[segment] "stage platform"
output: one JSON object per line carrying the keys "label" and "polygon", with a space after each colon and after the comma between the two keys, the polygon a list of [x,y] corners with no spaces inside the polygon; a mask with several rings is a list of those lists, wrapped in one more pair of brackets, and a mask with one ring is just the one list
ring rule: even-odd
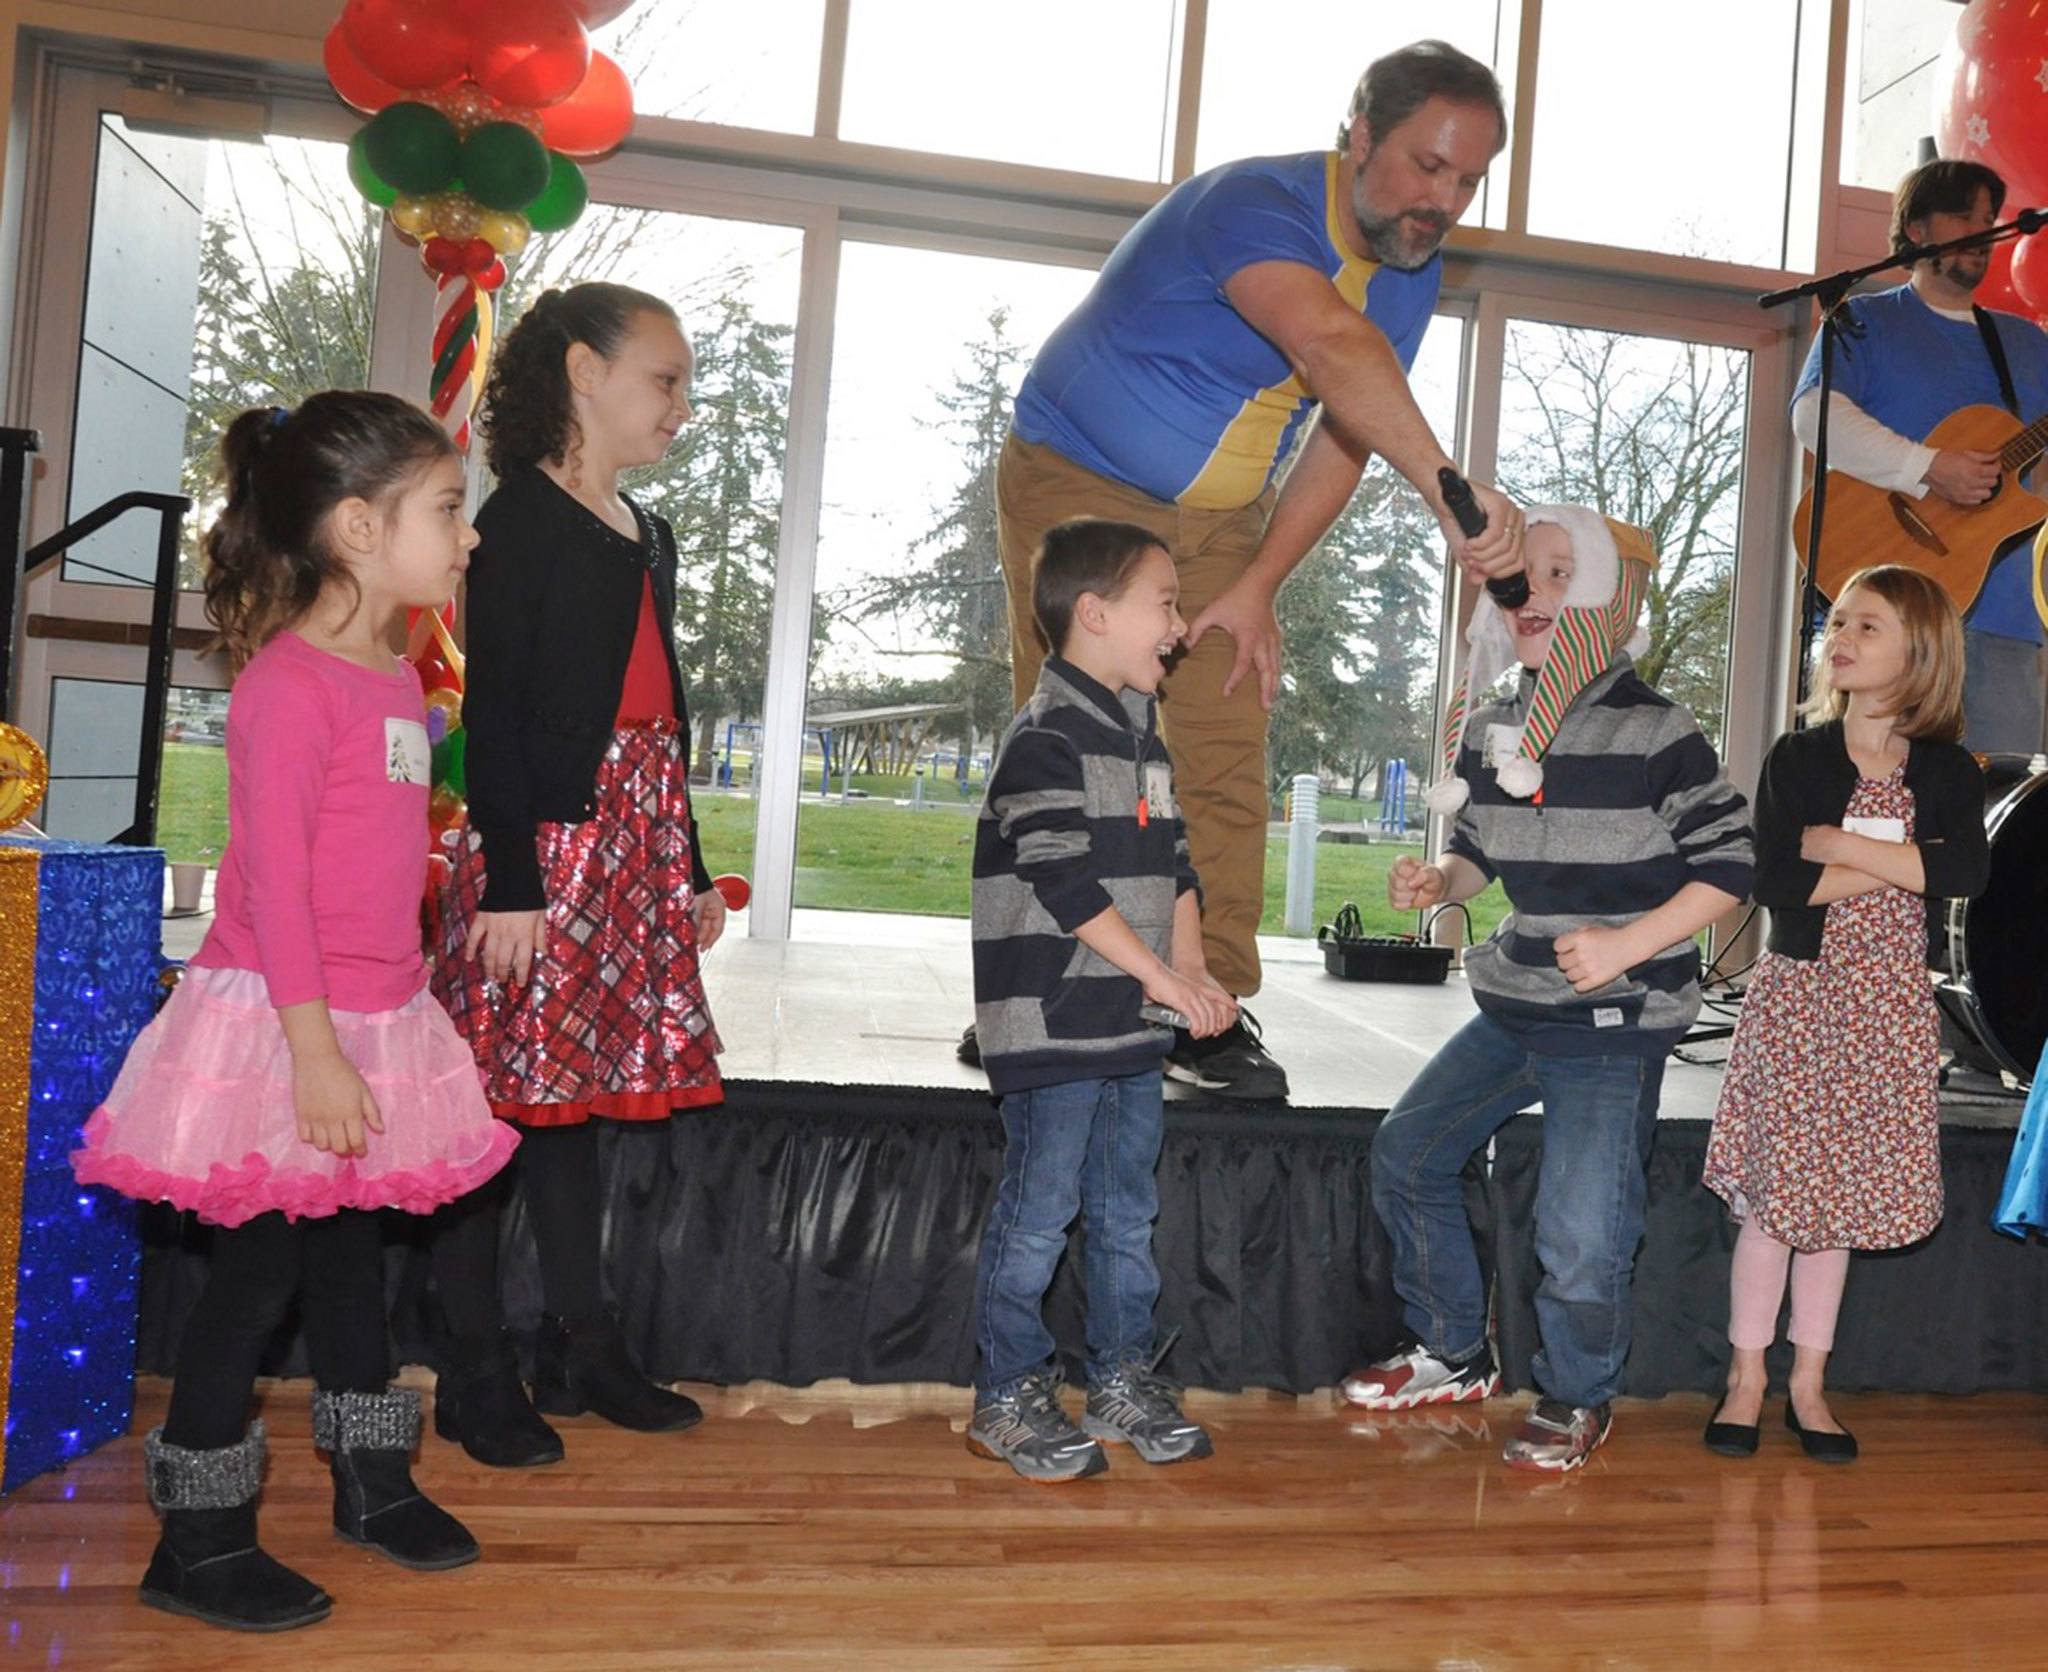
{"label": "stage platform", "polygon": [[[787,944],[732,937],[707,959],[707,986],[726,1046],[727,1102],[653,1127],[607,1124],[603,1136],[609,1284],[628,1332],[649,1365],[667,1376],[723,1383],[968,1383],[974,1368],[971,1308],[978,1234],[999,1177],[1002,1136],[984,1080],[952,1055],[971,1009],[965,924],[876,914],[805,913]],[[1350,984],[1326,976],[1312,944],[1274,941],[1257,1011],[1297,1090],[1284,1107],[1177,1096],[1168,1109],[1155,1243],[1162,1274],[1161,1328],[1182,1331],[1168,1371],[1192,1385],[1315,1391],[1396,1342],[1402,1327],[1370,1190],[1370,1147],[1381,1117],[1418,1067],[1472,1012],[1461,978],[1436,988]],[[1946,1108],[1942,1140],[1949,1201],[1942,1229],[1914,1249],[1856,1260],[1832,1373],[1836,1386],[1934,1393],[2048,1388],[2048,1252],[1995,1235],[1987,1222],[2003,1176],[2019,1102],[1979,1090]],[[1674,1063],[1652,1166],[1628,1391],[1642,1396],[1712,1388],[1725,1371],[1726,1281],[1734,1227],[1699,1179],[1719,1070]],[[1496,1330],[1510,1384],[1526,1387],[1535,1346],[1533,1200],[1542,1121],[1528,1113],[1510,1122],[1467,1169],[1466,1196],[1482,1260],[1496,1275]],[[139,1361],[145,1372],[172,1368],[178,1329],[202,1278],[206,1233],[165,1212],[150,1213]],[[435,1363],[441,1327],[416,1222],[391,1215],[393,1335],[407,1361]],[[505,1283],[515,1333],[531,1331],[541,1306],[530,1236],[517,1209],[506,1216]],[[1070,1249],[1048,1307],[1066,1351],[1081,1342],[1076,1257]],[[280,1342],[277,1369],[301,1364],[295,1345]]]}

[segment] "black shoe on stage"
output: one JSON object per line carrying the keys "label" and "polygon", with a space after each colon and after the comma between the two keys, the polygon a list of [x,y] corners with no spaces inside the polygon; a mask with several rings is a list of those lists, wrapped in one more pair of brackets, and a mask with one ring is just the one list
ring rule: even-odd
{"label": "black shoe on stage", "polygon": [[314,1390],[312,1416],[314,1446],[330,1453],[334,1494],[333,1523],[339,1537],[379,1552],[400,1565],[417,1571],[440,1571],[476,1562],[481,1551],[475,1539],[455,1517],[425,1496],[410,1476],[410,1455],[417,1445],[421,1424],[421,1396],[409,1389],[393,1387],[381,1392]]}
{"label": "black shoe on stage", "polygon": [[1789,1396],[1785,1409],[1785,1422],[1788,1429],[1799,1438],[1803,1451],[1807,1457],[1824,1463],[1845,1464],[1855,1461],[1859,1454],[1858,1442],[1850,1432],[1828,1432],[1806,1429],[1800,1424]]}
{"label": "black shoe on stage", "polygon": [[956,1048],[956,1059],[964,1065],[973,1068],[981,1068],[982,1060],[976,1026],[971,1023],[965,1030]]}
{"label": "black shoe on stage", "polygon": [[1285,1101],[1289,1088],[1285,1072],[1263,1047],[1257,1020],[1241,1008],[1236,1022],[1221,1034],[1196,1040],[1186,1030],[1176,1029],[1174,1043],[1165,1062],[1165,1074],[1170,1078],[1226,1098],[1247,1101]]}

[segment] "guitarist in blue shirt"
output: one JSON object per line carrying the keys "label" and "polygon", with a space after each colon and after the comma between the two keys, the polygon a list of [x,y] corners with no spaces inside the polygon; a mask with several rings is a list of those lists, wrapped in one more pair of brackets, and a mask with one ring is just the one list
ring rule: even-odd
{"label": "guitarist in blue shirt", "polygon": [[[1989,252],[1980,248],[1920,262],[1906,285],[1853,300],[1838,344],[1829,420],[1830,466],[1878,487],[1917,500],[1931,494],[1963,507],[1984,504],[1999,486],[1998,456],[1989,452],[1931,447],[1924,441],[1942,420],[1966,405],[2015,406],[2023,423],[2048,415],[2048,334],[2021,316],[1986,311],[2010,370],[2010,400],[1972,306],[1972,293],[1985,277]],[[1966,618],[1966,747],[1981,752],[2035,753],[2043,745],[2043,625],[2035,606],[2031,531],[2000,549]],[[1995,224],[2005,199],[2005,182],[1982,163],[1945,159],[1925,165],[1903,178],[1894,196],[1892,247],[1943,242]],[[1811,449],[1818,418],[1819,349],[1817,340],[1792,401],[1792,427]]]}

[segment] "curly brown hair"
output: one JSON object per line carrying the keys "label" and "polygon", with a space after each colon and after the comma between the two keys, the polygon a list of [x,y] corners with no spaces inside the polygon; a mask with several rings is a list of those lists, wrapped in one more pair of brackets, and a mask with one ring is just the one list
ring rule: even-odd
{"label": "curly brown hair", "polygon": [[568,349],[580,341],[606,361],[616,354],[638,314],[651,311],[676,321],[675,309],[661,298],[628,286],[606,282],[589,282],[543,292],[497,347],[485,389],[479,421],[490,469],[501,478],[520,468],[566,458],[578,439],[566,364]]}
{"label": "curly brown hair", "polygon": [[375,503],[440,458],[459,455],[442,427],[422,409],[396,396],[369,391],[321,391],[291,411],[275,406],[245,410],[229,425],[220,442],[220,474],[226,489],[226,507],[201,538],[205,608],[237,669],[278,632],[301,619],[330,583],[354,588],[352,572],[326,544],[324,521],[335,505],[354,497]]}

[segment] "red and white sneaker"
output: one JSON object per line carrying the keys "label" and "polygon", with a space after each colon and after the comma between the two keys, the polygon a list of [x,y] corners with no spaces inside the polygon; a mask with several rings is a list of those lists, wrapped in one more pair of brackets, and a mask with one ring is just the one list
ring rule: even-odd
{"label": "red and white sneaker", "polygon": [[1499,1389],[1499,1374],[1490,1350],[1484,1347],[1476,1357],[1462,1365],[1451,1364],[1419,1344],[1349,1375],[1339,1385],[1346,1402],[1368,1410],[1397,1411],[1428,1405],[1475,1402],[1492,1397]]}
{"label": "red and white sneaker", "polygon": [[1574,1406],[1558,1400],[1540,1397],[1503,1449],[1503,1460],[1512,1468],[1543,1472],[1564,1472],[1580,1468],[1608,1436],[1612,1422],[1611,1405]]}

